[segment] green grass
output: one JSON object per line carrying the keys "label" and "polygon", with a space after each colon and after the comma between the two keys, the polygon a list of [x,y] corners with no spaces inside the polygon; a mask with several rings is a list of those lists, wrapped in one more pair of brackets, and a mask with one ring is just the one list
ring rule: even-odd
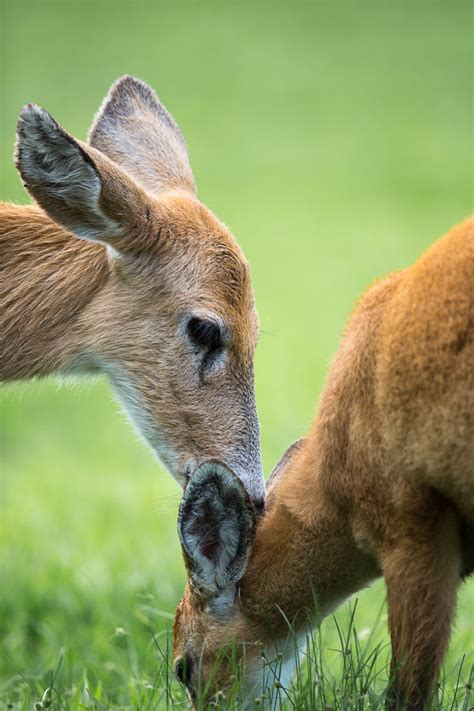
{"label": "green grass", "polygon": [[[309,426],[331,354],[336,350],[344,321],[359,293],[377,276],[411,263],[428,244],[471,211],[471,121],[470,4],[458,1],[278,3],[67,1],[0,0],[0,97],[1,117],[0,193],[3,200],[27,201],[11,160],[15,121],[22,104],[33,100],[45,106],[69,130],[82,139],[107,88],[120,73],[134,73],[150,82],[180,123],[188,141],[200,195],[233,229],[250,260],[263,332],[255,363],[265,469],[268,473],[282,451]],[[52,708],[161,709],[186,706],[183,692],[168,674],[167,642],[174,608],[185,583],[176,530],[179,490],[124,421],[102,380],[85,384],[48,382],[9,386],[0,393],[0,516],[1,554],[0,637],[0,708],[31,709],[52,686]],[[354,624],[347,605],[323,623],[307,669],[299,673],[289,708],[375,708],[387,678],[388,639],[382,582],[359,594]],[[472,663],[474,591],[472,580],[460,591],[457,619],[443,673],[439,707],[466,709],[472,704],[466,691]],[[365,660],[377,652],[366,697],[356,698],[368,672],[352,661],[360,658],[356,638],[361,643]]]}

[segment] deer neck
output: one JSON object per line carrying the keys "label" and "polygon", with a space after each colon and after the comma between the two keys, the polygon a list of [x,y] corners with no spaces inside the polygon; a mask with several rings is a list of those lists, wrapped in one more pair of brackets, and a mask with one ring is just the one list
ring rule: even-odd
{"label": "deer neck", "polygon": [[278,491],[272,507],[258,527],[256,541],[249,567],[243,581],[241,596],[242,605],[247,611],[252,627],[260,632],[263,637],[288,636],[288,621],[293,625],[296,631],[307,628],[330,613],[352,594],[364,587],[381,574],[375,558],[371,553],[360,548],[353,535],[348,520],[330,506],[324,504],[324,495],[316,485],[314,495],[314,512],[311,522],[304,521],[286,504],[285,489],[291,485],[292,472],[288,472]]}
{"label": "deer neck", "polygon": [[54,223],[37,207],[0,204],[0,251],[3,277],[0,282],[0,302],[2,306],[0,317],[0,379],[10,380],[42,376],[61,370],[67,370],[69,365],[80,356],[86,335],[81,324],[81,313],[106,282],[109,270],[105,247],[75,237]]}

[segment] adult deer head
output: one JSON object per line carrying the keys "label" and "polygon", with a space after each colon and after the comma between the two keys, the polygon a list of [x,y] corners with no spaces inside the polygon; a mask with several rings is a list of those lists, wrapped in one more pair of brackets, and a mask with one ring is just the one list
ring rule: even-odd
{"label": "adult deer head", "polygon": [[[89,241],[82,251],[74,247],[74,258],[91,267],[91,260],[97,262],[105,276],[68,328],[62,340],[57,371],[103,371],[108,375],[134,422],[179,483],[184,485],[192,471],[202,462],[216,457],[237,472],[254,503],[262,506],[264,491],[253,379],[253,357],[259,331],[247,261],[228,229],[198,200],[185,142],[177,125],[150,88],[139,80],[125,76],[112,87],[96,118],[87,143],[80,142],[63,130],[46,111],[35,105],[26,106],[19,117],[16,162],[27,189],[50,218],[70,232],[69,242]],[[54,293],[61,299],[61,285],[55,285]],[[47,337],[48,313],[44,333]]]}

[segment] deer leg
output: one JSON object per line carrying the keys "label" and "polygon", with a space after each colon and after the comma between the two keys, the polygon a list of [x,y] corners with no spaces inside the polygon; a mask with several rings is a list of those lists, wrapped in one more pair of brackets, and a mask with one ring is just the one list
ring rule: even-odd
{"label": "deer leg", "polygon": [[457,589],[460,582],[461,556],[457,515],[451,510],[446,509],[435,516],[417,517],[405,522],[402,532],[391,531],[391,544],[382,554],[382,564],[387,591],[390,630],[392,646],[392,670],[391,681],[387,695],[387,707],[392,710],[421,711],[428,702],[449,641],[451,624],[455,607]]}

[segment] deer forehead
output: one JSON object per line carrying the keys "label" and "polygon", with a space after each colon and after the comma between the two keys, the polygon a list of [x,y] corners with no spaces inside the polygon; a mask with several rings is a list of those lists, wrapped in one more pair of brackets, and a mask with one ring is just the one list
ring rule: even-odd
{"label": "deer forehead", "polygon": [[217,299],[221,305],[246,305],[249,311],[253,305],[253,300],[248,263],[241,249],[228,229],[198,200],[182,195],[173,194],[153,202],[151,208],[137,226],[145,234],[138,242],[139,247],[131,253],[126,261],[132,274],[138,272],[140,277],[145,277],[143,287],[171,287],[172,292],[183,288],[183,295],[190,294],[194,297]]}

